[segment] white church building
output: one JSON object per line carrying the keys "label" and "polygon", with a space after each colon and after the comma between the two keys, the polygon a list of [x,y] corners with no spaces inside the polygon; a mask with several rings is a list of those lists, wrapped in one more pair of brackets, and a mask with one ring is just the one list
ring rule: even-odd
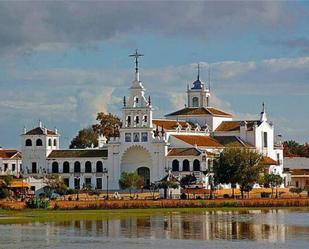
{"label": "white church building", "polygon": [[136,52],[134,56],[136,65],[134,79],[129,90],[128,96],[123,98],[122,117],[122,126],[120,130],[120,137],[111,138],[107,144],[105,137],[99,136],[99,148],[79,149],[60,149],[60,136],[57,130],[46,129],[41,122],[38,127],[27,131],[26,128],[21,136],[22,148],[22,166],[24,174],[30,176],[43,176],[50,173],[58,173],[62,175],[65,182],[70,188],[81,188],[86,185],[90,185],[94,188],[101,189],[109,188],[115,190],[119,189],[119,180],[122,172],[129,172],[136,171],[143,176],[146,186],[163,178],[169,171],[177,178],[193,173],[197,179],[196,187],[209,188],[212,175],[213,162],[225,147],[237,147],[253,149],[262,154],[265,165],[269,166],[269,171],[282,175],[283,167],[283,151],[281,141],[275,142],[274,125],[268,119],[264,104],[261,112],[255,120],[234,120],[232,115],[217,108],[211,106],[211,93],[208,85],[200,80],[199,73],[192,85],[187,87],[186,107],[169,114],[161,119],[154,119],[151,99],[145,97],[145,89],[139,77],[138,59],[141,55]]}

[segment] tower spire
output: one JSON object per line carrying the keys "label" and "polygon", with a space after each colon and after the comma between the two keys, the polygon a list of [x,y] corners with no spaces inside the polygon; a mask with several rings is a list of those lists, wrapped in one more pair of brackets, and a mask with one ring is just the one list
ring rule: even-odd
{"label": "tower spire", "polygon": [[263,101],[262,106],[262,110],[260,118],[260,121],[267,121],[267,116],[266,111],[265,104]]}
{"label": "tower spire", "polygon": [[145,55],[138,53],[138,49],[136,49],[134,54],[129,55],[130,57],[134,57],[135,59],[135,80],[138,81],[139,81],[139,73],[138,62],[138,58]]}
{"label": "tower spire", "polygon": [[197,80],[201,79],[200,78],[200,63],[198,63],[198,68],[197,66],[198,71],[197,76]]}

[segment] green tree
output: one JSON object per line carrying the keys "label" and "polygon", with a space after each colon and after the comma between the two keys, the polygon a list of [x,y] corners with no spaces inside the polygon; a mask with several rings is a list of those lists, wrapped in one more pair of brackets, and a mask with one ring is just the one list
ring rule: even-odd
{"label": "green tree", "polygon": [[79,131],[77,136],[71,141],[70,148],[88,148],[92,146],[92,145],[96,147],[97,145],[98,147],[98,133],[91,127],[87,127],[89,128],[85,128]]}
{"label": "green tree", "polygon": [[138,189],[142,188],[144,184],[144,180],[142,176],[138,175],[137,172],[122,172],[121,177],[119,181],[119,184],[121,189],[129,189],[130,196],[131,198],[131,193],[133,189]]}
{"label": "green tree", "polygon": [[109,141],[110,137],[119,137],[119,129],[121,126],[122,125],[119,117],[110,113],[106,114],[102,112],[101,112],[97,114],[97,118],[96,119],[98,122],[99,123],[92,126],[94,131],[98,134],[103,134]]}
{"label": "green tree", "polygon": [[0,199],[4,199],[8,197],[9,197],[10,193],[9,195],[9,190],[7,188],[1,187],[0,190]]}
{"label": "green tree", "polygon": [[160,181],[158,185],[159,190],[160,189],[164,189],[164,199],[167,199],[167,190],[171,188],[171,189],[175,189],[178,188],[179,184],[177,182],[168,180],[162,180],[164,181]]}
{"label": "green tree", "polygon": [[189,195],[187,191],[187,190],[189,187],[191,185],[195,183],[196,183],[197,178],[193,175],[195,174],[191,174],[187,175],[181,178],[180,180],[180,184],[181,188],[185,189],[187,193],[187,194],[189,198]]}
{"label": "green tree", "polygon": [[235,195],[234,192],[237,182],[237,173],[240,162],[238,157],[234,158],[234,154],[235,154],[234,150],[224,150],[220,155],[219,159],[214,162],[213,170],[214,174],[214,181],[216,185],[220,183],[225,184],[231,184],[232,192],[233,199]]}
{"label": "green tree", "polygon": [[94,124],[91,126],[83,129],[79,131],[77,136],[71,141],[70,148],[84,148],[91,147],[92,145],[96,147],[98,146],[98,138],[99,134],[100,134],[104,135],[109,141],[110,137],[119,137],[119,129],[121,126],[121,122],[119,118],[111,113],[107,114],[101,112],[97,114],[97,118],[96,119],[98,123]]}
{"label": "green tree", "polygon": [[48,174],[45,181],[46,185],[44,191],[49,198],[52,194],[52,193],[56,193],[60,195],[60,196],[64,196],[66,193],[68,189],[61,176],[57,174],[50,174],[49,176]]}
{"label": "green tree", "polygon": [[265,174],[264,179],[264,187],[269,187],[273,190],[272,191],[271,197],[273,197],[273,191],[275,187],[276,189],[276,198],[278,198],[278,188],[283,182],[283,178],[279,175],[271,173],[272,174]]}
{"label": "green tree", "polygon": [[[260,175],[264,171],[264,166],[261,161],[262,155],[252,150],[245,149],[239,148],[226,148],[221,154],[218,162],[217,167],[215,174],[215,178],[218,183],[233,183],[233,185],[236,181],[240,188],[242,199],[244,196],[244,192],[248,192],[251,191],[254,184],[259,181]],[[221,176],[225,174],[224,173],[224,169],[228,170],[227,176]],[[231,176],[231,180],[227,179]],[[216,173],[220,172],[217,176],[216,174]],[[233,176],[230,175],[233,173]]]}

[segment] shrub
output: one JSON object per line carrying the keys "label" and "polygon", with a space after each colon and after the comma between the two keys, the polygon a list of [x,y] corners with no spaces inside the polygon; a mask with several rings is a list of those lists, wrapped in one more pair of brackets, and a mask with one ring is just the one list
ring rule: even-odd
{"label": "shrub", "polygon": [[187,199],[187,195],[184,193],[183,192],[180,196],[180,199],[184,200]]}
{"label": "shrub", "polygon": [[42,208],[44,209],[48,208],[49,204],[49,202],[50,201],[39,198],[32,198],[26,201],[26,207],[29,208]]}
{"label": "shrub", "polygon": [[3,199],[9,197],[10,193],[9,195],[9,190],[5,188],[0,188],[0,199]]}
{"label": "shrub", "polygon": [[39,197],[42,198],[46,198],[47,196],[48,195],[44,192],[43,192],[39,194]]}
{"label": "shrub", "polygon": [[269,198],[271,194],[271,193],[266,192],[262,192],[261,194],[261,198]]}
{"label": "shrub", "polygon": [[225,194],[224,193],[223,198],[230,198],[229,194]]}

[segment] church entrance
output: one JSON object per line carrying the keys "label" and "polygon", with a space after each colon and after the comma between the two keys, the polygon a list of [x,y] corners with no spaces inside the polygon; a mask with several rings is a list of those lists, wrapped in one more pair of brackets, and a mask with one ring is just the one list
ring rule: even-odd
{"label": "church entrance", "polygon": [[145,167],[141,167],[137,169],[137,171],[138,175],[143,177],[144,181],[144,187],[149,187],[150,183],[150,172],[149,168]]}
{"label": "church entrance", "polygon": [[147,149],[141,146],[131,146],[126,150],[122,156],[121,161],[121,172],[136,172],[141,176],[144,178],[144,187],[146,187],[150,185],[152,172],[152,159],[151,155]]}

